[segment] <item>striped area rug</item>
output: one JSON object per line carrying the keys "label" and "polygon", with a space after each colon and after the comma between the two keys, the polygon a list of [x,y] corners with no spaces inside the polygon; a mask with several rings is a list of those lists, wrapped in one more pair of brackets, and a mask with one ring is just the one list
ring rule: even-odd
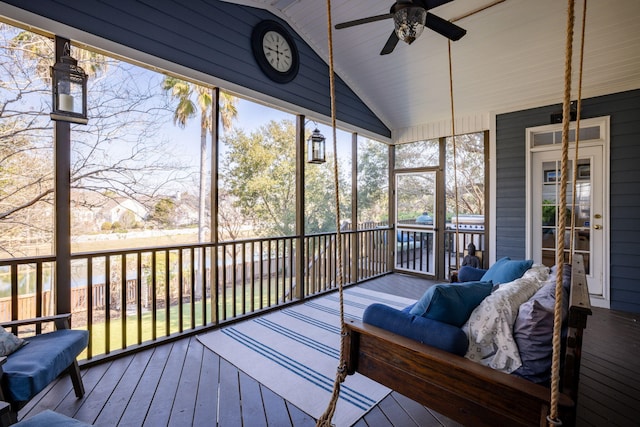
{"label": "striped area rug", "polygon": [[[198,336],[199,341],[238,368],[316,419],[324,413],[330,398],[339,360],[340,326],[339,315],[339,297],[337,292],[312,300],[205,334]],[[387,388],[359,374],[348,376],[342,387],[333,422],[337,426],[350,426],[390,392]],[[344,297],[345,318],[361,319],[365,307],[375,302],[383,303],[398,308],[404,308],[413,301],[408,299],[365,289],[352,288],[345,290]]]}

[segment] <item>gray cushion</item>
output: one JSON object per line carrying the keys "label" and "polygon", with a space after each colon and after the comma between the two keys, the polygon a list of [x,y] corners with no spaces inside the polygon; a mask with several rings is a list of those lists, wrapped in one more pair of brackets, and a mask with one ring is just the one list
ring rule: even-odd
{"label": "gray cushion", "polygon": [[[518,347],[519,353],[523,364],[513,373],[536,383],[549,383],[552,358],[552,345],[555,303],[555,277],[546,282],[531,298],[520,306],[514,326],[513,335]],[[565,270],[563,276],[563,312],[562,317],[564,323],[566,319],[568,310],[568,289],[570,285],[570,268],[567,275]]]}
{"label": "gray cushion", "polygon": [[7,356],[11,354],[20,348],[28,342],[22,339],[0,327],[0,356]]}

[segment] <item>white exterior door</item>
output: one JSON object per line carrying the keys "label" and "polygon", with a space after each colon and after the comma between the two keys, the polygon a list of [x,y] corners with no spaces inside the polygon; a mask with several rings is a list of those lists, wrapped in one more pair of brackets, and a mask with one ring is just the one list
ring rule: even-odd
{"label": "white exterior door", "polygon": [[[593,305],[608,307],[608,262],[609,258],[608,219],[608,120],[600,119],[591,119],[590,123],[581,124],[581,135],[578,159],[575,163],[575,151],[573,143],[569,152],[569,171],[566,201],[566,227],[563,233],[565,241],[565,261],[568,260],[571,241],[571,220],[576,221],[573,236],[574,252],[584,255],[589,290]],[[559,125],[553,125],[528,130],[528,139],[531,149],[529,159],[528,211],[530,219],[528,223],[529,256],[536,262],[551,266],[555,264],[556,256],[558,217],[562,214],[559,209],[560,200],[561,148],[557,141],[561,136]],[[573,171],[577,167],[575,206],[573,208]],[[549,144],[539,143],[546,140],[552,134],[553,143]],[[570,141],[575,139],[575,130]]]}

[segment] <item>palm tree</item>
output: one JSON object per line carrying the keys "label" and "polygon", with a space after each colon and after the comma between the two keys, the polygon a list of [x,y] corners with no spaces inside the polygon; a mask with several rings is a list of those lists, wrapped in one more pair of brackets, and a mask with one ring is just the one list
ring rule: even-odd
{"label": "palm tree", "polygon": [[[174,114],[174,123],[183,129],[186,125],[188,120],[196,115],[199,109],[201,126],[200,143],[200,168],[198,230],[198,242],[204,242],[206,191],[206,143],[207,131],[213,134],[212,117],[210,111],[214,97],[214,89],[190,83],[172,76],[166,76],[162,85],[164,90],[170,92],[171,97],[178,101]],[[224,131],[230,129],[238,113],[236,105],[238,99],[227,93],[220,92],[220,117]],[[195,101],[192,99],[195,93]]]}

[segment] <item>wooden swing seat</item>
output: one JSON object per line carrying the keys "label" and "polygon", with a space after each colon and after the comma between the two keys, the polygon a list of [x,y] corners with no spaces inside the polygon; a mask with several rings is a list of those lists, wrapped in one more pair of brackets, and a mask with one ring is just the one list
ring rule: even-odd
{"label": "wooden swing seat", "polygon": [[[546,426],[550,403],[550,388],[498,371],[464,358],[359,321],[349,320],[344,323],[348,334],[343,341],[347,373],[352,374],[358,372],[462,424],[476,426],[516,425],[528,426]],[[586,326],[587,316],[591,314],[588,290],[582,257],[574,254],[565,353],[561,379],[561,393],[558,408],[559,416],[565,426],[575,424],[575,417],[583,330]]]}

